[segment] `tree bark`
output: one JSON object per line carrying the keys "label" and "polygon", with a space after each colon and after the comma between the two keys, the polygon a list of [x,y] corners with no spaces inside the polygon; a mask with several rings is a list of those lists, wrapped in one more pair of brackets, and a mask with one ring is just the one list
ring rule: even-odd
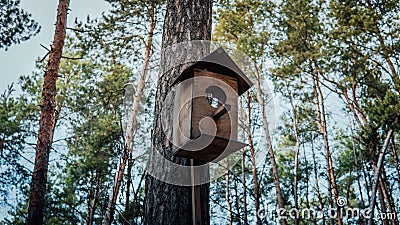
{"label": "tree bark", "polygon": [[[226,185],[226,190],[225,197],[227,205],[227,207],[229,215],[229,225],[232,225],[233,223],[233,218],[232,205],[230,201],[230,193],[229,188],[230,190],[229,183],[230,185],[229,178],[230,171],[228,170],[226,173],[225,177]],[[229,158],[227,161],[227,168],[229,168]]]}
{"label": "tree bark", "polygon": [[241,151],[243,151],[241,161],[242,177],[243,191],[243,212],[243,219],[244,225],[248,225],[248,221],[247,202],[247,192],[246,175],[246,169],[245,165],[246,153],[244,149]]}
{"label": "tree bark", "polygon": [[[252,136],[252,132],[251,107],[251,98],[249,93],[246,93],[247,101],[247,111],[248,109],[247,116],[247,121],[248,125],[247,132],[249,144],[250,152],[250,157],[252,169],[253,180],[254,186],[254,190],[255,208],[256,212],[259,212],[260,208],[260,202],[259,183],[259,179],[258,179],[256,163],[254,145]],[[261,225],[262,223],[261,219],[258,215],[257,218],[257,225]]]}
{"label": "tree bark", "polygon": [[[378,187],[378,192],[380,203],[381,209],[381,213],[386,215],[387,211],[385,207],[385,199],[383,193],[382,186],[379,182]],[[382,225],[389,225],[388,221],[385,219],[382,220]]]}
{"label": "tree bark", "polygon": [[[328,133],[326,119],[325,107],[324,98],[320,85],[319,74],[321,73],[315,60],[310,62],[309,66],[312,73],[313,85],[314,101],[317,113],[317,118],[320,131],[322,133],[325,147],[327,165],[328,185],[328,194],[330,203],[330,207],[333,208],[334,204],[338,202],[338,192],[335,175],[333,164],[332,157],[330,149]],[[339,213],[337,219],[339,225],[343,225],[342,217]],[[332,217],[330,220],[330,224],[334,225],[334,220]],[[337,206],[338,213],[341,207]],[[333,202],[332,195],[333,190],[333,195],[335,202]]]}
{"label": "tree bark", "polygon": [[118,171],[115,177],[114,184],[111,191],[108,204],[103,222],[104,225],[110,225],[112,222],[117,198],[123,178],[124,173],[127,161],[132,158],[132,144],[137,123],[137,113],[138,113],[147,75],[151,52],[152,47],[153,35],[155,27],[155,3],[151,1],[150,18],[150,25],[148,35],[147,43],[145,43],[145,54],[143,67],[141,72],[141,76],[136,90],[132,107],[130,112],[130,116],[126,130],[125,139],[125,144]]}
{"label": "tree bark", "polygon": [[[186,41],[201,40],[211,40],[211,34],[212,0],[168,0],[167,3],[163,31],[162,48],[165,49],[170,46]],[[145,187],[146,197],[145,195],[144,224],[193,224],[192,211],[192,187],[188,186],[182,186],[171,184],[147,174]],[[172,87],[172,82],[189,64],[183,64],[164,71],[165,73],[160,75],[157,88],[154,116],[154,123],[152,135],[152,148],[148,170],[162,174],[166,176],[172,176],[173,174],[169,167],[157,161],[157,154],[161,155],[168,161],[188,167],[190,166],[190,162],[187,158],[172,156],[172,146],[165,131],[172,131],[172,121],[163,121],[162,116],[163,107],[170,109],[172,103],[165,100],[169,94],[174,94]],[[201,218],[202,224],[210,224],[209,203],[209,183],[200,185],[201,213]],[[209,53],[203,50],[194,48],[192,52],[185,52],[178,56],[187,61],[196,57],[202,57]],[[168,55],[162,55],[161,60],[161,65],[173,62],[180,59],[168,57]],[[178,51],[183,49],[175,49]],[[165,105],[166,103],[170,108]]]}
{"label": "tree bark", "polygon": [[[92,225],[94,221],[94,217],[98,201],[99,195],[99,189],[101,184],[100,183],[101,171],[96,171],[95,180],[89,191],[87,203],[87,216],[86,225]],[[91,195],[90,190],[92,190],[94,188],[93,198]]]}
{"label": "tree bark", "polygon": [[235,199],[236,216],[236,219],[235,219],[239,225],[242,225],[241,211],[240,208],[240,200],[238,188],[237,181],[238,183],[238,179],[234,179],[234,183]]}
{"label": "tree bark", "polygon": [[[280,183],[278,169],[276,162],[275,157],[274,149],[273,149],[271,136],[269,130],[269,125],[266,113],[265,104],[263,97],[263,92],[261,88],[261,80],[259,72],[256,67],[255,76],[256,74],[256,81],[255,85],[256,89],[256,94],[257,100],[260,106],[263,125],[264,130],[265,132],[268,149],[268,155],[271,164],[274,184],[277,197],[277,201],[279,208],[285,209],[285,206],[280,185]],[[286,225],[288,223],[287,222],[284,216],[287,216],[285,215],[278,215],[282,217],[281,218],[280,221],[282,225]]]}
{"label": "tree bark", "polygon": [[[293,190],[295,209],[299,211],[298,192],[298,181],[299,179],[298,174],[299,162],[300,144],[300,140],[298,132],[297,117],[297,111],[295,106],[294,103],[293,97],[291,91],[289,94],[290,103],[292,108],[293,116],[293,129],[296,142],[296,150],[294,162],[294,173]],[[300,219],[299,218],[295,218],[295,225],[299,225],[300,221]]]}
{"label": "tree bark", "polygon": [[[386,207],[388,208],[389,212],[394,214],[397,215],[395,204],[395,202],[393,198],[393,195],[392,186],[389,186],[390,184],[387,177],[386,172],[384,166],[382,169],[381,175],[380,182],[383,188],[383,193],[386,200]],[[392,224],[396,225],[400,223],[396,217],[394,219],[390,220],[391,224]]]}
{"label": "tree bark", "polygon": [[393,129],[390,129],[388,133],[384,143],[380,152],[378,160],[374,177],[374,183],[371,192],[371,198],[370,205],[369,209],[371,210],[370,217],[369,222],[368,220],[368,225],[372,225],[373,224],[374,212],[376,196],[376,192],[377,192],[380,174],[380,170],[381,170],[385,154],[390,142],[391,137],[393,134]]}
{"label": "tree bark", "polygon": [[395,163],[396,173],[397,171],[397,177],[398,185],[400,188],[400,165],[397,152],[396,147],[395,139],[396,138],[392,137],[392,149],[393,159]]}
{"label": "tree bark", "polygon": [[60,0],[58,4],[56,25],[54,37],[51,49],[49,54],[49,58],[44,76],[42,95],[41,109],[39,125],[38,138],[36,148],[36,153],[34,169],[32,177],[30,196],[29,201],[28,214],[26,224],[31,225],[39,225],[43,224],[44,218],[45,199],[47,178],[49,155],[51,148],[53,136],[53,130],[55,119],[55,107],[56,85],[58,74],[66,32],[67,12],[69,4],[69,0]]}
{"label": "tree bark", "polygon": [[[131,188],[130,188],[132,184],[132,174],[131,172],[133,164],[133,153],[129,154],[127,172],[127,176],[125,198],[125,211],[129,211],[133,209],[131,209],[130,200],[130,196]],[[124,225],[129,225],[128,221],[124,221]],[[140,188],[140,186],[137,187]]]}
{"label": "tree bark", "polygon": [[[315,182],[316,194],[318,198],[319,208],[319,209],[322,213],[324,209],[323,199],[320,191],[318,175],[317,161],[316,159],[314,145],[314,137],[312,137],[311,142],[311,147],[313,163],[313,169]],[[325,216],[323,212],[322,215],[322,225],[325,225]]]}

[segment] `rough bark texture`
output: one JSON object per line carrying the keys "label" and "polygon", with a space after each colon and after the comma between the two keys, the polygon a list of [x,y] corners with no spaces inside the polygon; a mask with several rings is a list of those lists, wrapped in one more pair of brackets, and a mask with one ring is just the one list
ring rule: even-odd
{"label": "rough bark texture", "polygon": [[[168,0],[163,30],[163,35],[162,46],[164,49],[175,44],[187,41],[200,40],[210,40],[211,36],[211,9],[212,5],[211,0]],[[145,189],[146,193],[145,206],[144,224],[193,224],[192,215],[192,194],[190,186],[180,186],[174,185],[164,182],[147,174]],[[152,136],[152,145],[151,160],[154,160],[154,156],[157,151],[167,159],[177,164],[189,166],[190,162],[187,158],[176,157],[172,155],[172,145],[168,140],[164,130],[171,130],[172,123],[168,122],[162,121],[162,108],[167,104],[172,104],[165,100],[171,88],[173,80],[182,72],[186,65],[182,65],[173,68],[160,75],[157,90],[154,117],[154,126]],[[202,224],[210,224],[209,207],[209,184],[201,185],[202,220]],[[177,56],[182,58],[189,59],[194,55],[205,54],[201,49],[196,52],[187,52]],[[177,60],[162,56],[161,62]],[[156,169],[166,171],[169,169],[161,166]]]}
{"label": "rough bark texture", "polygon": [[62,55],[62,51],[64,44],[66,29],[67,10],[69,4],[69,0],[60,0],[58,5],[56,27],[52,46],[49,55],[49,59],[44,76],[44,80],[42,94],[41,111],[40,116],[38,136],[34,169],[31,184],[31,188],[27,220],[26,224],[31,225],[43,224],[47,176],[49,156],[52,143],[54,121],[55,117],[54,113],[55,109],[56,83],[58,75],[59,66]]}

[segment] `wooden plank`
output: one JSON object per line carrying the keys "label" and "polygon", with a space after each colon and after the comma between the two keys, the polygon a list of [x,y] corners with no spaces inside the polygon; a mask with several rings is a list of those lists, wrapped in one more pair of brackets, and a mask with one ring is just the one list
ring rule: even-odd
{"label": "wooden plank", "polygon": [[[222,115],[219,119],[215,120],[217,128],[217,136],[235,140],[237,139],[238,121],[238,96],[237,94],[238,86],[236,78],[231,77],[216,73],[208,71],[195,69],[194,77],[199,77],[203,76],[217,79],[219,82],[215,84],[206,83],[202,80],[195,80],[193,87],[193,95],[205,95],[205,91],[209,86],[214,85],[220,87],[227,94],[225,104],[230,105],[229,113]],[[195,137],[201,135],[198,125],[201,119],[208,116],[212,117],[216,109],[210,106],[205,98],[196,98],[193,103],[192,120],[192,137]],[[236,93],[232,94],[228,94],[232,91],[227,90],[227,86],[231,87]]]}
{"label": "wooden plank", "polygon": [[191,98],[192,94],[193,82],[189,81],[185,81],[177,86],[175,94],[174,108],[173,113],[173,120],[174,122],[172,138],[175,145],[175,150],[177,150],[176,147],[180,147],[190,139],[191,135],[191,129],[192,107],[192,102]]}
{"label": "wooden plank", "polygon": [[[177,151],[175,155],[179,156],[193,159],[202,160],[208,162],[217,162],[221,160],[225,157],[241,149],[247,145],[244,143],[219,137],[214,137],[207,135],[203,135],[196,139],[197,140],[192,140],[183,145],[182,148]],[[211,145],[204,147],[203,142],[208,142],[212,139]],[[196,151],[192,151],[189,149],[201,149]]]}
{"label": "wooden plank", "polygon": [[220,106],[213,112],[212,116],[214,120],[217,120],[222,116],[227,113],[228,113],[228,112],[227,108],[221,105],[222,106]]}

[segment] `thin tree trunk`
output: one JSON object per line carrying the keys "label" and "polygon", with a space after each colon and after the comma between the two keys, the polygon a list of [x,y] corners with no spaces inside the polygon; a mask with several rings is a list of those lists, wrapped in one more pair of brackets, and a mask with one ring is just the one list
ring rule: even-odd
{"label": "thin tree trunk", "polygon": [[241,216],[240,209],[240,199],[238,193],[238,188],[237,181],[235,178],[234,182],[235,198],[235,207],[237,212],[237,216],[236,220],[237,220],[239,225],[243,224],[242,223],[242,220],[240,214]]}
{"label": "thin tree trunk", "polygon": [[[131,210],[130,203],[130,191],[131,191],[130,187],[132,183],[132,176],[131,172],[133,164],[133,154],[129,154],[128,162],[127,173],[126,191],[125,198],[126,196],[125,203],[125,211],[127,211]],[[124,223],[125,225],[129,225],[128,221],[124,221]]]}
{"label": "thin tree trunk", "polygon": [[[315,182],[316,194],[318,198],[319,208],[319,209],[322,213],[324,208],[323,201],[319,186],[318,171],[316,159],[315,155],[314,144],[314,137],[312,137],[311,144],[312,156],[313,160],[314,176]],[[325,216],[323,212],[322,215],[322,225],[325,225]]]}
{"label": "thin tree trunk", "polygon": [[354,84],[352,84],[352,92],[354,105],[357,110],[357,111],[361,117],[364,125],[367,124],[367,119],[364,112],[363,111],[359,105],[356,95],[356,85]]}
{"label": "thin tree trunk", "polygon": [[56,27],[53,41],[49,56],[48,62],[44,76],[42,95],[41,109],[39,125],[38,138],[36,148],[36,152],[35,163],[32,178],[28,212],[26,224],[29,225],[39,225],[43,224],[44,218],[45,199],[47,178],[49,155],[51,149],[52,143],[54,120],[56,88],[56,83],[58,76],[59,67],[62,55],[62,49],[63,49],[66,32],[67,12],[69,4],[69,0],[60,0],[58,5]]}
{"label": "thin tree trunk", "polygon": [[245,163],[246,153],[244,149],[243,150],[241,162],[242,175],[243,193],[243,217],[244,225],[248,225],[247,210],[247,193],[246,176],[246,170]]}
{"label": "thin tree trunk", "polygon": [[370,214],[370,218],[368,224],[368,225],[372,225],[373,224],[373,220],[374,214],[376,194],[378,186],[379,181],[378,180],[380,176],[380,170],[381,170],[385,154],[390,142],[391,137],[393,134],[393,129],[390,129],[388,133],[384,143],[380,152],[378,160],[374,177],[374,183],[371,192],[370,210],[371,210]]}
{"label": "thin tree trunk", "polygon": [[[386,214],[387,210],[386,212],[385,203],[385,199],[384,197],[381,183],[379,181],[378,188],[378,193],[380,201],[381,210],[382,214]],[[382,219],[383,225],[389,225],[387,220],[385,218],[383,221]]]}
{"label": "thin tree trunk", "polygon": [[[189,64],[171,65],[170,63],[181,60],[186,62],[201,58],[209,53],[209,48],[204,50],[203,46],[192,45],[188,44],[187,47],[190,48],[190,52],[182,52],[183,49],[170,48],[170,50],[179,55],[172,56],[164,53],[161,58],[161,67],[168,66],[174,66],[163,71],[158,80],[157,91],[155,99],[154,122],[152,137],[152,149],[150,155],[148,170],[154,175],[155,173],[167,179],[172,177],[178,179],[183,176],[190,177],[190,160],[183,157],[173,156],[172,151],[173,146],[169,140],[170,134],[164,131],[172,132],[172,119],[167,121],[163,119],[162,115],[163,109],[172,113],[172,101],[165,101],[168,96],[174,96],[175,93],[172,87],[173,82]],[[168,0],[167,3],[163,31],[162,48],[164,50],[172,46],[186,41],[203,40],[211,40],[212,0]],[[192,187],[176,185],[171,184],[147,174],[146,179],[145,190],[146,194],[145,199],[144,220],[143,224],[147,225],[152,224],[192,224],[194,219],[192,208]],[[209,182],[195,187],[200,189],[200,198],[201,218],[202,224],[210,224],[209,203]],[[179,171],[171,171],[171,164],[164,164],[165,161],[171,162],[189,168],[182,172],[182,176],[178,175]],[[206,170],[201,176],[207,177]],[[200,164],[203,162],[198,162],[195,164]],[[171,115],[169,112],[167,116]]]}
{"label": "thin tree trunk", "polygon": [[[261,88],[261,78],[258,70],[257,67],[255,71],[256,79],[255,85],[257,92],[256,90],[256,94],[257,100],[260,106],[263,125],[263,127],[265,132],[268,149],[268,155],[270,160],[275,188],[277,199],[278,206],[283,209],[285,205],[284,202],[280,185],[278,169],[275,158],[275,155],[272,144],[272,139],[270,135],[268,119],[267,118],[264,99],[263,98],[263,92]],[[286,218],[285,220],[286,215],[280,215],[281,217],[280,221],[282,225],[286,225],[287,223]]]}
{"label": "thin tree trunk", "polygon": [[[252,173],[254,186],[254,190],[255,208],[256,212],[259,212],[260,208],[260,202],[259,183],[256,165],[255,153],[252,135],[252,125],[251,114],[252,110],[251,109],[251,98],[249,93],[246,93],[247,101],[247,108],[248,112],[247,113],[247,124],[248,122],[247,134],[249,143],[250,153],[250,157],[252,169]],[[256,216],[257,220],[257,224],[260,225],[262,224],[260,216]]]}
{"label": "thin tree trunk", "polygon": [[378,26],[378,24],[375,24],[376,33],[378,37],[380,44],[380,46],[383,52],[384,56],[385,59],[389,66],[393,80],[395,81],[397,80],[398,82],[398,75],[395,67],[391,59],[390,58],[388,50],[381,32]]}
{"label": "thin tree trunk", "polygon": [[395,166],[397,174],[397,179],[399,188],[400,190],[400,166],[397,152],[396,147],[395,139],[396,138],[392,137],[392,149],[393,159],[395,163]]}
{"label": "thin tree trunk", "polygon": [[[383,188],[384,194],[384,196],[386,200],[386,205],[390,212],[391,213],[397,216],[395,204],[392,193],[392,187],[387,185],[390,184],[387,178],[385,169],[383,166],[382,171],[380,181]],[[400,224],[396,216],[394,219],[390,220],[393,225]]]}
{"label": "thin tree trunk", "polygon": [[[334,199],[337,204],[338,200],[338,193],[335,176],[331,153],[330,148],[327,128],[325,108],[324,97],[320,86],[319,75],[319,70],[316,64],[316,69],[314,69],[311,60],[310,63],[310,68],[312,72],[313,81],[313,85],[315,104],[316,109],[317,113],[318,122],[321,133],[322,133],[325,147],[327,165],[328,183],[328,192],[331,209],[334,205],[332,198],[332,191],[333,189]],[[342,225],[342,218],[340,214],[338,214],[338,225]],[[335,224],[332,217],[329,224]],[[337,212],[340,212],[340,208],[341,207],[337,206]]]}
{"label": "thin tree trunk", "polygon": [[[89,194],[88,201],[88,213],[86,225],[92,225],[94,221],[95,210],[96,210],[98,199],[100,183],[100,178],[101,172],[96,172],[96,176],[95,180],[93,198],[91,199]],[[92,199],[92,204],[91,202]]]}
{"label": "thin tree trunk", "polygon": [[114,184],[111,191],[108,204],[103,222],[104,225],[110,225],[112,222],[117,198],[123,178],[127,160],[132,157],[132,144],[137,123],[137,113],[138,113],[147,75],[153,41],[153,34],[155,27],[155,4],[152,0],[151,4],[150,17],[150,24],[147,43],[145,45],[145,51],[144,64],[141,73],[141,75],[137,89],[135,93],[133,104],[130,113],[130,118],[126,129],[125,140],[125,144],[118,171],[115,177]]}
{"label": "thin tree trunk", "polygon": [[385,200],[385,205],[387,209],[389,212],[393,212],[393,210],[391,206],[391,200],[389,196],[390,196],[386,183],[385,169],[386,168],[382,167],[379,180],[382,191],[383,196]]}
{"label": "thin tree trunk", "polygon": [[361,202],[364,209],[365,207],[365,202],[364,200],[362,188],[360,178],[361,180],[362,174],[361,176],[358,160],[356,146],[354,139],[353,121],[352,123],[351,118],[350,113],[349,112],[348,115],[351,132],[351,139],[353,154],[353,159],[356,172],[357,176],[357,181],[358,189],[361,200]]}
{"label": "thin tree trunk", "polygon": [[[293,116],[293,126],[294,134],[296,142],[296,150],[294,164],[294,172],[293,191],[295,207],[296,210],[299,211],[298,194],[298,174],[300,146],[300,141],[298,133],[297,122],[297,111],[295,107],[293,98],[292,93],[289,93],[290,103],[292,108]],[[295,225],[299,225],[299,218],[295,218]]]}
{"label": "thin tree trunk", "polygon": [[[367,119],[365,115],[358,102],[357,95],[356,96],[357,92],[356,90],[357,88],[357,72],[356,70],[352,70],[352,75],[353,79],[351,85],[352,96],[355,109],[356,109],[362,119],[364,125],[367,124]],[[353,64],[356,65],[357,63],[357,58],[355,54],[354,53],[352,54],[353,60]],[[355,117],[357,117],[357,113],[354,113]],[[350,100],[349,104],[353,105]],[[361,124],[359,124],[360,126],[361,128]]]}
{"label": "thin tree trunk", "polygon": [[91,175],[89,189],[88,191],[86,205],[87,203],[87,210],[86,225],[90,225],[92,221],[91,220],[90,216],[91,212],[91,199],[92,191],[94,184],[93,178]]}
{"label": "thin tree trunk", "polygon": [[[372,189],[372,180],[368,172],[369,171],[371,171],[367,168],[366,163],[367,162],[362,161],[362,169],[364,180],[365,186],[366,184],[366,189],[368,190]],[[367,191],[368,202],[372,201],[371,200],[371,196],[369,191]],[[361,159],[361,156],[360,157]]]}
{"label": "thin tree trunk", "polygon": [[[230,172],[229,169],[226,173],[225,177],[226,185],[226,191],[225,198],[227,205],[229,216],[229,225],[231,225],[233,224],[233,220],[232,205],[230,201],[230,195],[229,188],[230,190],[229,183],[229,176]],[[229,168],[229,158],[227,161],[227,168]]]}
{"label": "thin tree trunk", "polygon": [[347,104],[350,110],[353,114],[354,117],[356,121],[360,128],[362,125],[362,124],[356,111],[354,108],[354,107],[351,100],[348,95],[346,87],[343,87],[343,92],[342,92],[344,97],[345,97]]}
{"label": "thin tree trunk", "polygon": [[[305,196],[306,198],[306,205],[308,209],[311,208],[310,201],[310,176],[308,176],[309,172],[310,172],[308,168],[309,168],[308,162],[309,163],[307,159],[308,157],[307,152],[306,154],[306,150],[303,146],[303,151],[305,164],[306,172],[307,176],[305,176],[306,190]],[[313,224],[317,225],[317,220],[314,216],[314,218],[312,218]]]}
{"label": "thin tree trunk", "polygon": [[362,191],[362,188],[360,180],[361,178],[361,174],[359,170],[358,161],[358,159],[356,155],[356,150],[353,146],[353,155],[355,167],[357,175],[357,182],[359,190],[360,198],[361,198],[362,206],[365,207],[365,203]]}
{"label": "thin tree trunk", "polygon": [[[134,214],[135,216],[135,223],[138,224],[138,220],[139,212],[141,211],[140,207],[139,198],[140,188],[145,177],[146,172],[144,170],[143,172],[140,179],[139,183],[135,192],[134,193],[134,206],[135,206],[134,210],[136,210]],[[142,214],[142,220],[140,221],[143,221],[143,216]]]}

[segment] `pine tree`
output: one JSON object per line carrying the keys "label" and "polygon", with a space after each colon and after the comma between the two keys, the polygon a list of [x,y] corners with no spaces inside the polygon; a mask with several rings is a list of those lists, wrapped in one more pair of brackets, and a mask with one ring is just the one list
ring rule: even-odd
{"label": "pine tree", "polygon": [[[212,0],[194,0],[196,1],[182,0],[177,1],[167,0],[167,11],[165,16],[163,32],[162,47],[164,49],[168,47],[185,41],[204,40],[211,40],[211,16]],[[178,186],[166,183],[147,174],[146,181],[146,194],[144,224],[193,224],[192,209],[191,187],[183,186]],[[169,160],[180,165],[190,166],[189,160],[185,158],[172,156],[171,151],[171,144],[169,144],[165,132],[165,121],[162,121],[161,111],[164,106],[164,101],[166,96],[171,89],[172,82],[184,69],[183,64],[172,69],[161,75],[158,82],[154,115],[154,124],[152,136],[152,150],[150,158],[150,170],[156,170],[162,173],[166,173],[169,169],[161,166],[154,156],[158,152]],[[204,184],[200,186],[201,192],[201,216],[202,224],[210,224],[209,205],[209,184]],[[202,54],[206,54],[203,49],[193,49],[193,54],[201,58]],[[166,57],[162,63],[173,59]],[[183,58],[190,56],[185,54],[180,56]],[[172,123],[167,126],[172,126]]]}
{"label": "pine tree", "polygon": [[55,123],[54,117],[55,109],[56,83],[58,77],[58,73],[66,31],[66,22],[69,0],[60,0],[57,12],[56,28],[52,48],[49,55],[49,59],[44,76],[41,109],[38,136],[36,151],[35,164],[31,184],[31,191],[28,211],[27,224],[32,225],[39,225],[43,224],[44,212],[44,206],[46,190],[47,177],[49,154],[51,149]]}

